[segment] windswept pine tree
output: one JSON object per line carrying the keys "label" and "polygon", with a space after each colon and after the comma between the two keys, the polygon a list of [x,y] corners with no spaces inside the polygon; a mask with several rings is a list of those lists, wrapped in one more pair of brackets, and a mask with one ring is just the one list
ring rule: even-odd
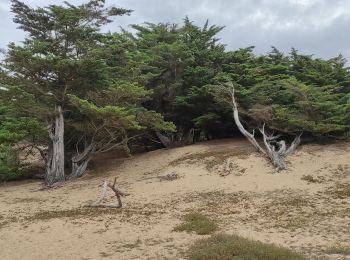
{"label": "windswept pine tree", "polygon": [[[140,88],[134,84],[130,83],[124,84],[122,88],[115,88],[115,74],[113,70],[118,59],[123,56],[124,50],[111,41],[112,35],[100,33],[100,28],[104,25],[111,22],[111,17],[130,14],[130,10],[112,7],[106,8],[103,0],[92,0],[85,4],[75,6],[66,2],[65,6],[51,5],[47,7],[34,9],[19,1],[12,0],[12,11],[15,15],[14,22],[28,34],[22,44],[10,43],[7,55],[2,67],[12,79],[18,89],[26,94],[31,96],[33,105],[30,111],[31,116],[36,118],[48,126],[48,150],[45,156],[46,168],[46,182],[49,186],[65,180],[65,150],[74,145],[65,142],[64,136],[68,134],[70,140],[77,140],[78,154],[73,157],[73,170],[72,177],[81,176],[92,154],[90,149],[88,154],[81,156],[78,148],[88,145],[73,135],[77,134],[91,144],[97,142],[105,148],[120,142],[121,136],[126,137],[126,130],[139,128],[136,117],[136,102],[132,108],[117,107],[113,104],[104,104],[104,107],[99,107],[92,103],[94,94],[107,91],[122,95],[128,92],[128,97],[138,97]],[[107,129],[106,136],[96,139],[96,134],[102,134],[98,129],[90,130],[95,123],[99,127],[105,127],[118,128],[110,137]],[[22,96],[14,94],[11,98],[17,101],[21,107]],[[98,125],[102,121],[108,124]],[[141,95],[145,95],[145,91],[141,91]],[[82,123],[82,118],[88,121]],[[69,133],[64,132],[69,127]],[[81,136],[79,131],[84,131]],[[82,125],[87,128],[82,129]]]}
{"label": "windswept pine tree", "polygon": [[[218,81],[231,81],[235,83],[238,103],[242,112],[251,123],[252,128],[260,126],[264,123],[268,124],[270,128],[289,134],[302,131],[309,135],[316,137],[329,135],[339,137],[348,132],[350,126],[349,115],[349,80],[350,72],[341,56],[330,60],[325,60],[306,55],[301,55],[293,48],[290,55],[285,55],[273,47],[271,52],[265,56],[257,57],[252,53],[252,49],[241,50],[232,54],[245,53],[247,59],[233,64],[231,60],[225,67],[225,71],[218,77]],[[240,74],[236,73],[241,70]]]}
{"label": "windswept pine tree", "polygon": [[32,95],[38,108],[36,117],[46,121],[50,125],[48,151],[46,161],[46,181],[48,185],[65,180],[64,134],[66,110],[68,102],[68,94],[73,94],[84,98],[87,91],[106,87],[107,67],[104,61],[98,56],[103,44],[103,36],[99,31],[102,26],[110,22],[111,17],[130,13],[129,10],[118,8],[104,8],[104,1],[94,0],[77,7],[66,2],[66,6],[51,5],[47,7],[34,9],[19,1],[13,0],[11,10],[15,15],[14,22],[18,24],[20,29],[24,30],[28,35],[21,45],[10,43],[4,67],[14,75],[16,84],[24,91]]}
{"label": "windswept pine tree", "polygon": [[208,20],[202,27],[196,26],[187,16],[181,26],[167,23],[139,25],[131,26],[137,31],[133,34],[125,32],[125,35],[136,45],[132,57],[134,64],[133,70],[141,84],[145,84],[146,88],[152,91],[151,99],[146,102],[146,106],[159,112],[167,119],[176,124],[178,132],[168,138],[183,144],[190,135],[195,129],[198,134],[202,131],[204,135],[215,137],[225,136],[225,132],[233,128],[233,123],[230,119],[230,110],[222,111],[214,102],[213,97],[208,90],[207,85],[215,83],[215,76],[222,70],[221,66],[225,58],[225,49],[223,44],[218,43],[217,34],[224,28],[216,25],[210,26]]}

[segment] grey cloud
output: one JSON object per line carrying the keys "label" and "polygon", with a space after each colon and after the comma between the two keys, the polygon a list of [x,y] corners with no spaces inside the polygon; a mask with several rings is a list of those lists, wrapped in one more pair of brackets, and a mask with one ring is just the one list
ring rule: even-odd
{"label": "grey cloud", "polygon": [[[320,57],[329,58],[341,53],[346,57],[350,58],[350,47],[348,43],[350,36],[350,1],[346,0],[223,0],[212,1],[208,0],[180,0],[176,1],[152,0],[107,0],[107,5],[114,5],[135,10],[131,16],[118,17],[114,23],[108,26],[105,30],[115,30],[119,25],[127,29],[129,24],[136,24],[146,22],[160,22],[181,23],[186,15],[197,24],[202,25],[208,18],[210,23],[225,27],[219,36],[230,50],[254,45],[258,54],[266,53],[272,45],[287,53],[293,47],[303,52],[314,54]],[[9,41],[19,42],[24,36],[23,32],[16,30],[16,26],[12,22],[12,16],[9,12],[10,0],[0,0],[0,48],[4,48]],[[23,0],[31,6],[39,6],[62,2],[53,0]],[[77,4],[84,2],[83,0],[71,0],[72,3]]]}

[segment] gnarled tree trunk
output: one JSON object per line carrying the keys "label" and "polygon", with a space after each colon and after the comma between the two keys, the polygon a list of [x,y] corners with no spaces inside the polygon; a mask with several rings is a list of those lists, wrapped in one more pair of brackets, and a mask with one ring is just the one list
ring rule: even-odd
{"label": "gnarled tree trunk", "polygon": [[[296,149],[300,143],[300,139],[301,135],[296,136],[294,140],[287,150],[287,147],[285,141],[283,140],[276,142],[275,140],[280,137],[279,136],[267,135],[265,131],[265,124],[264,124],[262,129],[259,129],[261,133],[263,136],[264,144],[267,152],[266,153],[269,158],[273,164],[277,169],[278,170],[282,170],[287,168],[283,158],[284,157],[295,152]],[[276,151],[276,146],[278,146],[278,148]]]}
{"label": "gnarled tree trunk", "polygon": [[[284,159],[284,157],[295,152],[296,149],[300,143],[300,139],[301,135],[296,136],[294,140],[288,148],[287,147],[285,141],[283,140],[277,142],[276,140],[281,137],[279,135],[267,134],[265,130],[265,123],[262,128],[263,129],[259,129],[263,137],[265,149],[256,141],[254,134],[255,130],[251,134],[245,129],[240,121],[239,116],[237,105],[235,100],[234,91],[234,87],[232,83],[225,86],[221,85],[221,90],[229,94],[230,98],[230,103],[232,106],[233,116],[236,124],[239,130],[258,151],[268,157],[277,170],[282,170],[287,168]],[[278,149],[275,149],[277,145]]]}
{"label": "gnarled tree trunk", "polygon": [[158,138],[165,148],[168,148],[182,146],[191,144],[195,141],[194,140],[195,129],[191,128],[188,133],[189,134],[184,134],[180,132],[177,136],[173,135],[170,137],[166,135],[162,134],[158,131],[156,131],[156,134]]}
{"label": "gnarled tree trunk", "polygon": [[55,122],[51,130],[49,135],[50,139],[47,158],[46,163],[46,172],[45,179],[47,186],[51,186],[56,183],[60,182],[64,182],[65,178],[64,167],[64,120],[62,108],[61,106],[57,106],[55,113]]}
{"label": "gnarled tree trunk", "polygon": [[172,140],[167,136],[162,134],[158,131],[156,131],[156,134],[160,141],[166,149],[167,148],[172,147],[173,145],[173,140]]}
{"label": "gnarled tree trunk", "polygon": [[85,147],[84,151],[81,154],[79,153],[72,157],[72,171],[70,177],[69,175],[69,179],[73,179],[81,177],[83,175],[87,168],[88,164],[92,158],[96,150],[94,145],[92,144],[88,145],[90,146]]}
{"label": "gnarled tree trunk", "polygon": [[[71,158],[72,164],[72,171],[68,178],[69,179],[73,179],[81,177],[85,172],[90,161],[96,154],[103,153],[110,151],[118,147],[123,147],[128,156],[131,156],[129,147],[128,146],[128,141],[141,135],[136,135],[130,138],[126,136],[118,143],[112,143],[117,138],[112,138],[108,141],[103,140],[99,142],[92,137],[90,141],[87,141],[86,137],[84,136],[80,138],[76,145],[76,154]],[[84,149],[80,154],[79,149],[79,145],[82,140],[84,141]]]}

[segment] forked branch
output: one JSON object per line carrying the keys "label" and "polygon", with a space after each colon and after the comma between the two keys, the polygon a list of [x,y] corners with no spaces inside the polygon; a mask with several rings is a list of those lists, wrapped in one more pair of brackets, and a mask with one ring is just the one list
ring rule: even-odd
{"label": "forked branch", "polygon": [[[115,177],[113,184],[111,184],[107,181],[104,181],[103,185],[102,186],[101,193],[98,199],[93,203],[87,206],[91,207],[108,208],[121,208],[122,206],[121,196],[125,196],[129,195],[119,190],[116,185],[116,179]],[[114,192],[117,200],[117,203],[107,204],[103,203],[104,198],[106,197],[107,190],[108,186]]]}

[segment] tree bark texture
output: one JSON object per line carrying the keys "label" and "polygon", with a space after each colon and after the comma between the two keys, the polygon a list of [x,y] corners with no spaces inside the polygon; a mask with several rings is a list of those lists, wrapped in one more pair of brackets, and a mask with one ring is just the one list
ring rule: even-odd
{"label": "tree bark texture", "polygon": [[86,146],[83,152],[82,153],[78,153],[74,156],[72,158],[72,171],[69,177],[69,179],[73,179],[81,177],[85,172],[87,168],[88,164],[94,155],[96,150],[94,146],[94,144],[89,144],[91,145]]}
{"label": "tree bark texture", "polygon": [[64,162],[64,120],[62,108],[61,106],[57,106],[55,113],[55,121],[49,135],[50,140],[49,141],[49,145],[47,158],[46,163],[46,169],[45,180],[47,185],[50,186],[54,185],[56,183],[65,181]]}

